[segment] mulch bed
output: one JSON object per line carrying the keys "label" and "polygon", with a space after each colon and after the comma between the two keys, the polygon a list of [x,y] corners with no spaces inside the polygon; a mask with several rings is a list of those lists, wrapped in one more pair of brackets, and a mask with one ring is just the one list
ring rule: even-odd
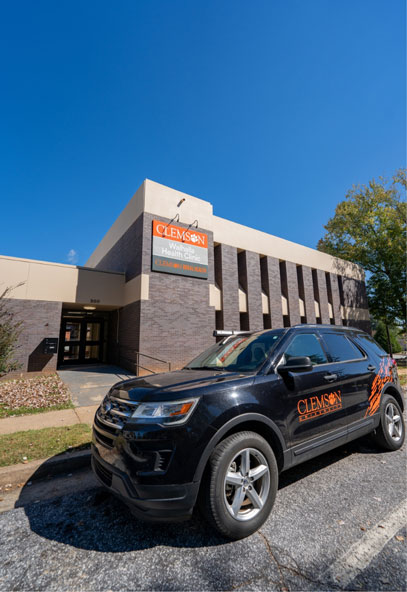
{"label": "mulch bed", "polygon": [[0,405],[5,410],[11,412],[20,408],[40,409],[58,406],[70,406],[70,395],[67,387],[56,373],[43,375],[27,378],[18,378],[0,381]]}

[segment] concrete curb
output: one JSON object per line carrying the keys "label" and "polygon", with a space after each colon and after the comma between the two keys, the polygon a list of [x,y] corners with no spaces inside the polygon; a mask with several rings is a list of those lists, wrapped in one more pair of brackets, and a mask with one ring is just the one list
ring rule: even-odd
{"label": "concrete curb", "polygon": [[25,483],[30,481],[39,480],[49,476],[54,476],[64,472],[68,473],[78,469],[90,466],[91,453],[89,449],[70,453],[68,452],[55,456],[43,459],[32,461],[26,464],[19,464],[0,468],[0,486],[3,487],[8,484],[13,485],[20,483]]}

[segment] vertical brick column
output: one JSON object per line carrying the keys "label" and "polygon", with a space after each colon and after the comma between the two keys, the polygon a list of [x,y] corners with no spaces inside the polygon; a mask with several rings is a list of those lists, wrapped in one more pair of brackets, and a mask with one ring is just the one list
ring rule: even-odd
{"label": "vertical brick column", "polygon": [[316,324],[315,306],[314,293],[312,276],[312,272],[310,267],[306,266],[302,266],[303,275],[305,312],[306,318],[306,322],[310,324]]}
{"label": "vertical brick column", "polygon": [[319,301],[321,320],[321,324],[330,324],[330,320],[328,302],[328,296],[327,289],[325,271],[317,269],[317,273],[318,291],[319,297]]}
{"label": "vertical brick column", "polygon": [[332,298],[332,305],[335,325],[343,325],[342,320],[340,300],[339,288],[337,275],[333,273],[330,273],[330,277]]}
{"label": "vertical brick column", "polygon": [[287,279],[287,283],[288,303],[290,322],[290,327],[301,323],[301,320],[299,304],[299,298],[298,279],[296,265],[295,263],[290,262],[286,262]]}
{"label": "vertical brick column", "polygon": [[281,284],[280,275],[279,260],[275,258],[267,256],[267,268],[268,282],[269,304],[271,320],[271,328],[282,328],[283,326],[282,304],[281,299]]}
{"label": "vertical brick column", "polygon": [[221,243],[217,249],[217,280],[220,284],[222,292],[222,306],[223,328],[227,330],[239,330],[240,326],[239,305],[239,298],[238,291],[239,287],[237,257],[237,248],[227,245]]}
{"label": "vertical brick column", "polygon": [[345,307],[357,307],[357,292],[355,283],[354,279],[343,276],[343,281],[344,303]]}
{"label": "vertical brick column", "polygon": [[260,258],[257,253],[246,251],[246,270],[247,290],[248,308],[249,324],[250,330],[262,330],[264,326],[263,322],[262,299],[261,295],[262,291],[261,284]]}
{"label": "vertical brick column", "polygon": [[368,308],[368,304],[366,291],[366,287],[364,282],[356,279],[347,277],[343,277],[342,280],[343,284],[344,298],[344,302],[345,306],[351,307],[362,308]]}
{"label": "vertical brick column", "polygon": [[359,288],[360,299],[359,302],[358,306],[361,308],[368,308],[368,300],[367,295],[366,286],[365,282],[356,280],[358,284]]}

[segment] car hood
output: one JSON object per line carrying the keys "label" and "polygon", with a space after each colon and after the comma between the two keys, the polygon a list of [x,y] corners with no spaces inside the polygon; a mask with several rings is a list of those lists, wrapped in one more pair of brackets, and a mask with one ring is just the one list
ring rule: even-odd
{"label": "car hood", "polygon": [[244,379],[253,378],[253,376],[246,373],[229,372],[206,370],[199,370],[183,369],[181,370],[159,374],[155,374],[143,377],[126,380],[116,384],[112,387],[111,394],[118,396],[121,398],[137,401],[152,400],[162,400],[174,398],[174,394],[179,394],[180,397],[185,397],[189,395],[189,391],[197,391],[202,388],[207,388],[212,386],[219,387],[224,384],[226,385],[232,382]]}

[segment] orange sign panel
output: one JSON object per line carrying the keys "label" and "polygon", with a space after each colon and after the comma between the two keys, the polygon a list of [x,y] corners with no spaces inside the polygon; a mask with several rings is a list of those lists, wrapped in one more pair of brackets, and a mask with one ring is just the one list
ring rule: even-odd
{"label": "orange sign panel", "polygon": [[153,219],[152,240],[152,270],[161,272],[200,278],[207,279],[208,275],[208,235],[193,228],[184,228]]}
{"label": "orange sign panel", "polygon": [[173,225],[169,225],[164,222],[153,220],[153,236],[159,238],[163,238],[198,247],[208,248],[208,238],[206,233],[198,232],[195,228],[187,230],[184,228]]}

